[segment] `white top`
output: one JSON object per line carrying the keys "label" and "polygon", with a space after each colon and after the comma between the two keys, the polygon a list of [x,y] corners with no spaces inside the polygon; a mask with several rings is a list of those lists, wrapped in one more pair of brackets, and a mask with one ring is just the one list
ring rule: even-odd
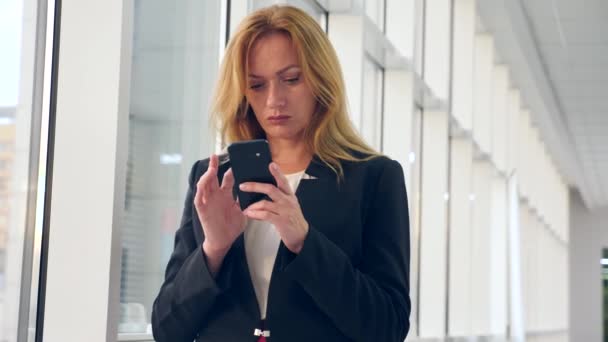
{"label": "white top", "polygon": [[[246,255],[249,271],[259,306],[262,320],[266,317],[267,303],[270,280],[280,241],[280,235],[272,224],[266,221],[251,220],[249,219],[244,234]],[[286,175],[293,192],[295,192],[305,171]]]}

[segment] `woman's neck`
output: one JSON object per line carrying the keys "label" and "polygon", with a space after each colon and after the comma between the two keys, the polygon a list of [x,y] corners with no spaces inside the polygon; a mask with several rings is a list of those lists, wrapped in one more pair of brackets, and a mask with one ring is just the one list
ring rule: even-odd
{"label": "woman's neck", "polygon": [[268,139],[272,156],[272,160],[276,163],[284,174],[289,174],[301,171],[307,168],[312,158],[312,154],[305,143],[288,140]]}

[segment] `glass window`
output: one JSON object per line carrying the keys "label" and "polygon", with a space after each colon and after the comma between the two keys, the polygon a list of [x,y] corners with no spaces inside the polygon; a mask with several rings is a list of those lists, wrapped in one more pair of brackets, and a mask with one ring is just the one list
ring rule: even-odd
{"label": "glass window", "polygon": [[383,95],[384,91],[383,87],[384,81],[384,69],[367,57],[368,58],[364,58],[363,69],[362,109],[361,121],[359,127],[363,138],[373,147],[378,150],[382,149],[381,143],[382,139]]}
{"label": "glass window", "polygon": [[[52,29],[46,32],[47,36],[41,35],[40,27],[54,27],[52,22],[47,26],[47,6],[42,6],[40,0],[0,0],[0,45],[2,49],[0,56],[0,335],[0,341],[32,341],[36,330],[36,313],[38,301],[38,286],[41,242],[41,220],[45,187],[43,180],[46,176],[46,134],[39,136],[40,132],[48,132],[40,128],[48,123],[48,113],[49,80],[44,79],[44,68],[50,65],[53,51],[45,51],[46,39],[52,35]],[[49,2],[48,13],[54,14],[53,2]]]}
{"label": "glass window", "polygon": [[191,1],[135,0],[134,5],[134,22],[129,129],[129,149],[122,248],[121,283],[121,314],[118,333],[151,333],[150,322],[152,305],[164,278],[164,271],[173,248],[174,235],[179,224],[190,168],[196,160],[208,157],[215,148],[215,134],[211,132],[208,112],[219,63],[221,12],[220,1]]}

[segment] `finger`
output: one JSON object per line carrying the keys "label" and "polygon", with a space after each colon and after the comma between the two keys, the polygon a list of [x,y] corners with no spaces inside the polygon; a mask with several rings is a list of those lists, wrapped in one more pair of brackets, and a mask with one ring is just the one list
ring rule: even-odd
{"label": "finger", "polygon": [[293,192],[286,177],[282,172],[276,163],[272,162],[269,166],[269,169],[271,173],[275,179],[277,183],[277,187],[286,194],[292,196]]}
{"label": "finger", "polygon": [[268,211],[274,214],[279,215],[279,206],[274,202],[266,200],[262,200],[254,203],[247,207],[246,211],[252,210],[255,211]]}
{"label": "finger", "polygon": [[217,155],[216,154],[212,154],[210,158],[209,167],[209,168],[213,168],[217,170],[219,162],[219,159]]}
{"label": "finger", "polygon": [[248,218],[257,220],[270,222],[276,226],[275,222],[277,222],[279,217],[278,215],[266,210],[253,210],[247,209],[244,213]]}
{"label": "finger", "polygon": [[215,190],[219,188],[219,183],[217,177],[217,171],[218,159],[216,155],[211,155],[209,165],[205,173],[202,175],[197,183],[197,193],[201,192],[203,202],[205,203],[209,195]]}
{"label": "finger", "polygon": [[275,186],[271,184],[254,182],[247,182],[240,184],[239,189],[246,192],[251,192],[262,193],[267,195],[275,202],[276,202],[282,199],[282,192]]}
{"label": "finger", "polygon": [[193,201],[196,209],[198,210],[202,208],[204,204],[202,199],[202,195],[201,191],[197,191]]}
{"label": "finger", "polygon": [[233,188],[234,184],[234,176],[231,168],[229,168],[224,174],[222,183],[221,188],[222,189],[224,190],[227,189],[231,190]]}

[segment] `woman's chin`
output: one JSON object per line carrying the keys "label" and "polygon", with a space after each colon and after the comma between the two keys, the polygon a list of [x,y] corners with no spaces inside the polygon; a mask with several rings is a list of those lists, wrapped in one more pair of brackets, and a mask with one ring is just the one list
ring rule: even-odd
{"label": "woman's chin", "polygon": [[266,131],[266,136],[268,140],[276,139],[283,140],[297,140],[301,139],[302,135],[302,131],[296,131],[292,129],[288,129],[281,127],[274,127]]}

